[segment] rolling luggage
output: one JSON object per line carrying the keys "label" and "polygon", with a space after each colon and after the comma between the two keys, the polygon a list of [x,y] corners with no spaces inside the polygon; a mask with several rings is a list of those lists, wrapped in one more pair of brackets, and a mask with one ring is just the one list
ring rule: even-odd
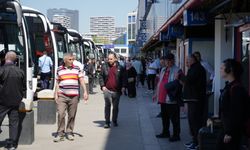
{"label": "rolling luggage", "polygon": [[202,127],[199,131],[198,138],[199,150],[214,150],[216,149],[216,145],[217,139],[219,133],[219,129],[217,128],[213,129],[210,127]]}

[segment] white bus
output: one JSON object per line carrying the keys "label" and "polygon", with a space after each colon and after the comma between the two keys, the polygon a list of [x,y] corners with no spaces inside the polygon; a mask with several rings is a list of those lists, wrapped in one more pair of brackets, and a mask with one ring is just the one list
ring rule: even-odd
{"label": "white bus", "polygon": [[24,105],[19,109],[22,111],[31,111],[33,106],[33,93],[34,95],[32,88],[32,70],[33,66],[31,54],[29,45],[30,46],[28,38],[28,30],[26,25],[25,18],[23,18],[21,5],[18,1],[12,0],[7,0],[3,1],[3,0],[0,3],[0,49],[1,57],[0,59],[3,60],[4,55],[9,51],[15,51],[17,54],[18,58],[17,62],[17,66],[21,68],[25,73],[26,79],[26,85],[27,89],[23,99],[22,101]]}
{"label": "white bus", "polygon": [[[57,50],[55,36],[51,29],[52,27],[46,16],[39,11],[32,8],[26,7],[22,7],[23,11],[23,15],[27,23],[28,29],[31,53],[32,61],[34,65],[33,66],[33,92],[37,92],[38,92],[40,93],[38,97],[39,98],[44,98],[44,96],[47,98],[53,98],[54,96],[55,84],[55,78],[56,70],[58,65],[57,58]],[[38,63],[39,57],[43,56],[43,51],[47,51],[47,55],[51,58],[53,62],[53,66],[51,69],[52,71],[51,76],[50,85],[49,89],[46,89],[46,95],[41,95],[42,91],[40,92],[41,87],[39,86],[38,86],[40,82],[40,75],[38,74],[39,70]],[[35,94],[37,97],[36,93]]]}

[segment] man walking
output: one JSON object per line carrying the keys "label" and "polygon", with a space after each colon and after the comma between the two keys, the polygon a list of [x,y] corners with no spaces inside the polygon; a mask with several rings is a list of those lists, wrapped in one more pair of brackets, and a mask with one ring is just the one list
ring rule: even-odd
{"label": "man walking", "polygon": [[[79,81],[84,91],[83,97],[85,101],[86,100],[88,99],[88,96],[85,84],[83,77],[83,74],[78,66],[73,65],[73,55],[71,54],[65,54],[64,57],[64,64],[58,68],[57,75],[57,82],[55,94],[55,98],[57,105],[58,119],[58,123],[57,136],[55,137],[54,142],[56,142],[63,141],[65,136],[68,140],[73,141],[74,139],[73,131],[74,127],[76,113],[79,100]],[[65,112],[67,109],[68,116],[68,120],[67,125],[65,131]]]}
{"label": "man walking", "polygon": [[135,58],[135,60],[132,64],[135,69],[137,74],[136,81],[136,87],[138,87],[140,81],[141,73],[142,75],[142,70],[143,70],[141,61],[139,61],[139,58]]}
{"label": "man walking", "polygon": [[15,65],[16,56],[15,52],[8,52],[5,57],[5,64],[0,69],[0,127],[7,113],[8,114],[9,120],[9,128],[10,144],[8,148],[12,150],[16,149],[18,142],[18,136],[19,116],[18,114],[19,106],[26,90],[26,82],[24,72],[16,66]]}
{"label": "man walking", "polygon": [[51,70],[53,63],[50,57],[48,56],[47,55],[47,51],[45,51],[47,50],[43,51],[43,57],[42,55],[39,59],[39,65],[41,73],[41,79],[42,83],[41,81],[42,84],[41,85],[42,89],[49,89],[49,81],[51,77]]}
{"label": "man walking", "polygon": [[105,105],[105,123],[104,128],[110,128],[110,116],[111,102],[113,106],[112,120],[114,126],[118,126],[118,125],[117,121],[119,108],[118,109],[119,104],[120,94],[125,92],[125,88],[127,85],[127,77],[125,71],[125,69],[118,63],[116,55],[114,53],[110,53],[108,56],[108,63],[103,65],[101,71],[99,78],[99,81],[101,89],[104,93]]}

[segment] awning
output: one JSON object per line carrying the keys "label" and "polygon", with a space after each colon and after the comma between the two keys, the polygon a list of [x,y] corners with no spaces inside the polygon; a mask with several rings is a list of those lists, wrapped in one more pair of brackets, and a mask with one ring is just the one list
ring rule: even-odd
{"label": "awning", "polygon": [[154,35],[150,37],[150,38],[147,42],[142,48],[141,50],[143,51],[151,47],[153,46],[151,45],[155,45],[155,43],[159,41],[159,36],[161,32],[166,32],[170,24],[174,24],[178,22],[182,18],[183,14],[184,11],[188,9],[192,8],[201,4],[203,0],[187,0],[185,4],[178,9],[175,14],[166,21],[158,30]]}

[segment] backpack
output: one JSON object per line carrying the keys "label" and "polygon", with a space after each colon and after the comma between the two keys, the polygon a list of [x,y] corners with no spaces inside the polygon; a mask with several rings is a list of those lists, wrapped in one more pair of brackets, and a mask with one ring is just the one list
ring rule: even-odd
{"label": "backpack", "polygon": [[[245,122],[246,120],[245,125],[245,132],[248,138],[249,137],[250,139],[250,97],[248,93],[246,91],[245,95],[246,94],[245,96],[246,100],[246,107],[243,109],[246,109],[246,114],[245,118],[246,116],[245,120],[246,118]],[[236,86],[240,86],[240,83],[237,82],[233,84],[230,88],[230,95],[232,95],[232,89]]]}

